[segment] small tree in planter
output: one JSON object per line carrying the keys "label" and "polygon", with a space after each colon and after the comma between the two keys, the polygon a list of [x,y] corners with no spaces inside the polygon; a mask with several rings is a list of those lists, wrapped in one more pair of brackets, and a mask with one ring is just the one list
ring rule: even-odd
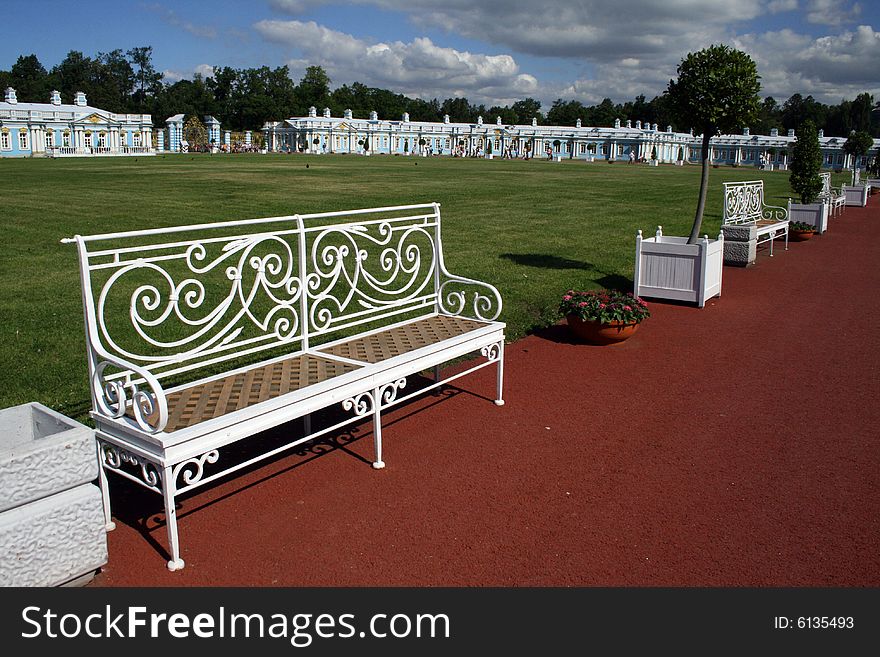
{"label": "small tree in planter", "polygon": [[678,152],[677,161],[679,164],[683,164],[684,160],[684,151],[683,146],[679,146]]}
{"label": "small tree in planter", "polygon": [[669,82],[667,97],[681,125],[690,125],[702,129],[701,180],[698,201],[691,232],[688,238],[663,236],[660,226],[653,238],[643,238],[640,230],[636,240],[636,257],[634,273],[634,295],[695,302],[702,308],[708,298],[720,295],[724,254],[724,236],[720,233],[717,240],[698,239],[705,206],[709,173],[710,139],[720,132],[732,132],[756,119],[759,108],[758,92],[760,88],[756,67],[752,59],[744,53],[719,44],[687,55],[678,66],[678,80]]}
{"label": "small tree in planter", "polygon": [[823,188],[823,183],[820,176],[822,157],[817,130],[813,121],[807,120],[797,130],[797,138],[791,153],[790,173],[789,180],[791,188],[800,199],[801,203],[793,203],[789,200],[788,209],[790,221],[801,222],[814,226],[818,232],[823,233],[827,227],[828,213],[828,203],[816,202]]}
{"label": "small tree in planter", "polygon": [[812,121],[807,120],[797,129],[797,139],[792,150],[789,179],[791,188],[800,198],[802,204],[810,204],[814,202],[822,190],[822,182],[819,175],[822,163],[822,156],[816,126]]}
{"label": "small tree in planter", "polygon": [[858,162],[859,158],[867,154],[870,149],[873,145],[873,138],[867,132],[861,131],[853,131],[844,144],[843,148],[844,152],[852,156],[852,166],[853,172],[858,166]]}
{"label": "small tree in planter", "polygon": [[848,186],[844,185],[842,190],[846,198],[846,205],[863,206],[867,204],[868,186],[864,184],[857,185],[857,171],[859,158],[867,154],[869,150],[873,145],[873,138],[867,133],[863,131],[858,132],[854,131],[849,136],[843,147],[844,151],[852,156],[852,185]]}
{"label": "small tree in planter", "polygon": [[703,216],[708,185],[709,171],[710,139],[719,133],[731,133],[754,122],[757,118],[760,106],[758,94],[760,85],[755,62],[745,53],[722,45],[718,45],[687,55],[678,66],[678,80],[670,81],[667,92],[673,110],[678,116],[682,125],[692,125],[702,130],[701,179],[697,208],[688,244],[695,244],[698,238]]}

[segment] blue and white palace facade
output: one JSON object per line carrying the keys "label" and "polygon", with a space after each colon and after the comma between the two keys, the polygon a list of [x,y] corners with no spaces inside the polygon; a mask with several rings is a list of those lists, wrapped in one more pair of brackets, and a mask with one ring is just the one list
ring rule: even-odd
{"label": "blue and white palace facade", "polygon": [[89,106],[84,93],[77,91],[73,104],[63,104],[58,90],[52,92],[48,103],[19,103],[14,88],[6,88],[3,101],[0,105],[0,157],[66,157],[101,156],[155,155],[152,145],[152,122],[149,114],[117,114]]}
{"label": "blue and white palace facade", "polygon": [[[494,124],[483,122],[481,116],[476,123],[455,123],[445,116],[443,122],[410,121],[407,113],[398,121],[380,120],[374,111],[368,119],[355,119],[347,109],[343,117],[332,117],[330,110],[325,108],[321,117],[313,106],[306,117],[296,117],[278,122],[267,122],[262,128],[267,151],[271,152],[384,154],[425,156],[434,155],[498,158],[540,158],[650,162],[654,153],[658,163],[700,163],[701,136],[688,133],[674,132],[670,126],[662,130],[655,124],[616,120],[614,127],[585,127],[579,122],[574,126],[540,126],[534,118],[531,125],[504,125],[498,117]],[[793,129],[783,136],[773,129],[769,136],[753,135],[746,128],[741,135],[719,135],[711,141],[711,162],[715,164],[787,169],[790,150],[796,140]],[[826,137],[820,133],[820,144],[823,154],[823,166],[832,170],[852,167],[852,158],[843,152],[844,137]],[[873,150],[856,165],[863,168],[880,146],[880,140],[875,139]]]}

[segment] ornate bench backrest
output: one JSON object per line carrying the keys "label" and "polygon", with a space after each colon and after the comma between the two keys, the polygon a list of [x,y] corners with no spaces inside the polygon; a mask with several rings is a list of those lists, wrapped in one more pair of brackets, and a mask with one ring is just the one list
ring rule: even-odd
{"label": "ornate bench backrest", "polygon": [[754,222],[766,219],[781,221],[787,217],[787,210],[781,207],[765,205],[764,200],[764,189],[763,180],[755,181],[724,183],[723,224],[740,224]]}
{"label": "ornate bench backrest", "polygon": [[763,195],[764,195],[763,181],[749,181],[743,182],[724,183],[724,204],[723,223],[727,224],[736,223],[747,223],[761,219],[764,205]]}
{"label": "ornate bench backrest", "polygon": [[73,238],[79,250],[87,338],[93,384],[118,379],[125,386],[148,379],[180,376],[231,368],[228,362],[258,354],[265,357],[302,352],[316,335],[323,335],[371,321],[401,315],[401,319],[436,312],[440,306],[439,205],[421,205],[270,218],[135,231]]}

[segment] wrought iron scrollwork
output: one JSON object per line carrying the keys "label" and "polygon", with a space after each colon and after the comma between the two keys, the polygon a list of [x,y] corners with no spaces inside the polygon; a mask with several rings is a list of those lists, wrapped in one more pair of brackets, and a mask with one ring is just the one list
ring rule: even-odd
{"label": "wrought iron scrollwork", "polygon": [[[105,468],[117,471],[126,471],[131,477],[136,479],[146,487],[161,492],[161,479],[157,465],[151,461],[121,448],[116,445],[103,441],[99,441],[103,464]],[[133,473],[127,472],[133,469]]]}

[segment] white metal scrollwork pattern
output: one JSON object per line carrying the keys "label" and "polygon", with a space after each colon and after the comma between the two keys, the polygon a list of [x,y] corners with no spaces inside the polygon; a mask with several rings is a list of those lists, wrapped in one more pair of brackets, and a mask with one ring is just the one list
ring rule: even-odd
{"label": "white metal scrollwork pattern", "polygon": [[375,411],[377,402],[380,410],[394,403],[397,397],[398,392],[406,386],[406,378],[400,378],[395,381],[385,384],[373,391],[367,391],[346,399],[342,402],[342,406],[345,411],[353,411],[355,417],[363,417],[369,415]]}
{"label": "white metal scrollwork pattern", "polygon": [[[156,491],[161,491],[160,483],[161,479],[157,466],[152,462],[110,443],[99,441],[101,454],[104,467],[124,474],[129,478],[137,481],[146,487]],[[126,471],[134,468],[134,474]]]}
{"label": "white metal scrollwork pattern", "polygon": [[172,470],[172,479],[177,483],[178,479],[182,480],[183,486],[176,487],[178,491],[185,490],[186,487],[195,484],[200,481],[204,475],[205,463],[212,464],[217,462],[219,458],[219,450],[212,450],[199,456],[182,462],[175,465]]}
{"label": "white metal scrollwork pattern", "polygon": [[456,277],[450,277],[441,284],[439,292],[439,301],[441,310],[447,314],[464,316],[481,321],[494,321],[500,314],[502,307],[502,302],[499,292],[493,286],[474,280]]}
{"label": "white metal scrollwork pattern", "polygon": [[480,351],[481,355],[486,358],[490,362],[495,362],[499,360],[501,356],[501,349],[500,345],[496,343],[482,347]]}
{"label": "white metal scrollwork pattern", "polygon": [[[99,329],[107,347],[124,358],[143,363],[186,360],[200,353],[227,352],[265,342],[282,343],[296,339],[300,321],[297,306],[301,288],[294,248],[278,235],[263,234],[143,248],[136,259],[120,260],[118,253],[116,269],[102,287],[97,304],[97,318]],[[112,333],[107,315],[113,313],[111,299],[117,288],[127,296],[131,327],[142,341],[141,349],[125,348]],[[218,302],[207,304],[208,285],[217,286],[225,277],[227,289]],[[174,322],[176,326],[164,333],[159,327]],[[212,277],[213,271],[221,269],[223,274]]]}
{"label": "white metal scrollwork pattern", "polygon": [[435,257],[434,240],[426,228],[426,219],[420,216],[417,221],[384,221],[342,225],[319,230],[311,243],[306,288],[309,301],[309,324],[311,334],[359,324],[390,310],[433,304]]}
{"label": "white metal scrollwork pattern", "polygon": [[724,183],[724,222],[729,223],[741,223],[763,219],[781,221],[787,217],[787,210],[783,207],[764,205],[764,194],[763,181],[753,181],[755,182]]}

